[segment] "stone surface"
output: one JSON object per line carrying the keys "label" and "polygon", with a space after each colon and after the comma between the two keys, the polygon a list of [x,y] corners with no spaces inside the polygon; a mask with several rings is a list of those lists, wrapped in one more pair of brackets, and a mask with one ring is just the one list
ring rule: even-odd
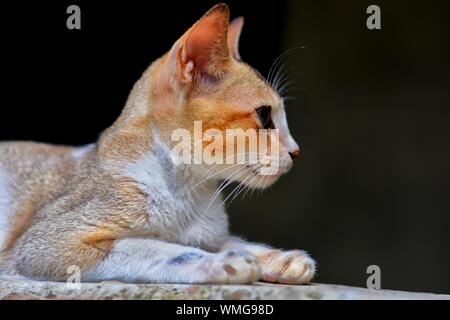
{"label": "stone surface", "polygon": [[259,283],[252,285],[180,285],[162,284],[158,285],[152,284],[127,284],[116,282],[82,283],[78,289],[66,283],[33,281],[17,278],[0,276],[0,299],[7,299],[11,300],[24,299],[79,299],[83,300],[90,299],[140,299],[187,299],[191,300],[200,299],[215,299],[226,300],[249,299],[287,299],[291,300],[304,299],[310,300],[331,299],[450,299],[450,295],[440,295],[425,293],[418,293],[384,290],[374,290],[336,285],[318,284],[303,286],[294,286]]}

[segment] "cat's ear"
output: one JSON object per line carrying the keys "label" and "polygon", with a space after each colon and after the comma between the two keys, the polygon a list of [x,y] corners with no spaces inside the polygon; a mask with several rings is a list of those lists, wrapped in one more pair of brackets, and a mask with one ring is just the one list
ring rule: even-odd
{"label": "cat's ear", "polygon": [[229,10],[227,5],[223,4],[218,4],[211,9],[179,39],[169,54],[169,59],[175,59],[177,60],[180,73],[179,74],[184,82],[193,80],[195,76],[201,76],[206,75],[213,78],[220,78],[224,73],[231,58],[227,43],[227,39],[229,20]]}
{"label": "cat's ear", "polygon": [[237,17],[229,24],[228,35],[228,45],[231,55],[237,60],[241,60],[241,57],[239,51],[239,41],[242,30],[244,23],[244,18],[242,17]]}

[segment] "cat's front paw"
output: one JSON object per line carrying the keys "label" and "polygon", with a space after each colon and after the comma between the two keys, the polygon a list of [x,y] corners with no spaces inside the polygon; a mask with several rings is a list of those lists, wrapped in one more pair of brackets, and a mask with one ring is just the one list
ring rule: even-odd
{"label": "cat's front paw", "polygon": [[276,250],[272,250],[258,257],[262,272],[261,279],[267,282],[287,284],[307,284],[313,279],[316,269],[315,261],[305,252],[300,250],[286,251]]}
{"label": "cat's front paw", "polygon": [[204,271],[207,275],[207,282],[217,284],[244,284],[256,282],[260,279],[261,271],[257,258],[252,254],[246,251],[237,249],[230,250],[227,250],[217,254],[209,260]]}

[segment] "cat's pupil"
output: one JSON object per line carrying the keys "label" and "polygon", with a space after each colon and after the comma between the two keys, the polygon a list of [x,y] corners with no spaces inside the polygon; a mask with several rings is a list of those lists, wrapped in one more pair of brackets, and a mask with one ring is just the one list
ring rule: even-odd
{"label": "cat's pupil", "polygon": [[261,122],[263,128],[266,129],[274,129],[274,126],[271,119],[271,106],[261,106],[256,109],[256,112]]}

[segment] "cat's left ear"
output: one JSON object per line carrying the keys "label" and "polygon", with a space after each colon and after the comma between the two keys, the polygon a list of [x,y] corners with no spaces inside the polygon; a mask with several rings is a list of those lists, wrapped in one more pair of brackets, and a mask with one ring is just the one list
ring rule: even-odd
{"label": "cat's left ear", "polygon": [[183,80],[188,81],[192,80],[195,76],[202,76],[206,75],[213,78],[220,78],[225,72],[231,58],[228,46],[227,40],[229,20],[229,8],[224,4],[218,4],[206,13],[180,40],[181,51],[178,57]]}
{"label": "cat's left ear", "polygon": [[235,59],[237,60],[241,60],[241,57],[239,51],[239,41],[242,30],[244,23],[244,18],[242,17],[236,17],[230,24],[228,30],[228,45],[230,52]]}

